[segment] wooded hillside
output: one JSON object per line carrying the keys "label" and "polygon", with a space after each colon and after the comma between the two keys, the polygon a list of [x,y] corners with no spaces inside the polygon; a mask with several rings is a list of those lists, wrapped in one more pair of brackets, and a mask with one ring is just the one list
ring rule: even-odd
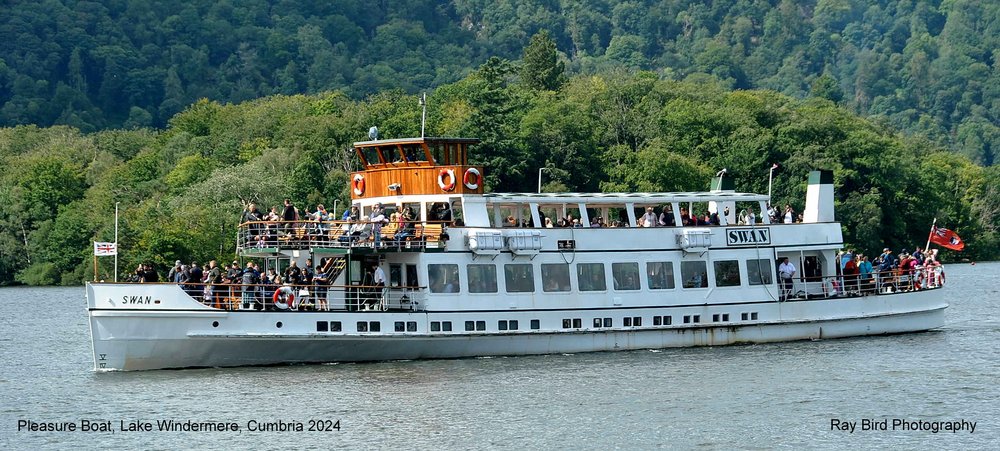
{"label": "wooded hillside", "polygon": [[1000,3],[975,0],[588,0],[433,0],[312,2],[296,0],[102,1],[51,0],[34,2],[4,2],[0,16],[0,126],[66,124],[87,132],[113,128],[164,127],[170,118],[198,99],[237,103],[275,94],[319,93],[338,89],[355,101],[391,88],[412,94],[462,79],[492,56],[514,60],[536,32],[549,30],[571,75],[601,74],[621,68],[651,70],[663,79],[680,80],[711,74],[733,89],[770,89],[801,99],[812,94],[832,100],[856,112],[958,152],[985,166],[994,165],[1000,146]]}
{"label": "wooded hillside", "polygon": [[[429,97],[428,135],[481,137],[484,142],[473,148],[472,161],[485,164],[487,188],[494,191],[534,191],[538,167],[548,167],[545,190],[600,191],[707,190],[710,176],[725,166],[741,191],[766,192],[770,163],[781,162],[774,184],[774,202],[803,209],[807,171],[820,168],[835,170],[838,215],[848,244],[869,251],[923,244],[933,217],[961,234],[969,244],[961,257],[983,259],[1000,257],[1000,166],[982,167],[921,137],[903,136],[880,121],[866,120],[824,98],[797,99],[770,90],[733,90],[718,81],[673,81],[652,72],[613,71],[600,75],[562,76],[551,42],[540,36],[526,52],[523,64],[492,58],[467,77],[434,90]],[[269,97],[231,105],[201,99],[169,119],[166,129],[107,130],[86,134],[69,126],[0,128],[0,164],[9,169],[0,174],[0,282],[77,284],[92,277],[92,241],[112,241],[114,202],[121,203],[121,268],[126,271],[142,260],[164,265],[173,262],[233,257],[236,225],[244,201],[270,207],[285,197],[312,211],[317,203],[347,205],[347,174],[355,163],[350,143],[366,139],[368,126],[379,125],[382,138],[420,136],[420,111],[416,96],[387,90],[358,102],[339,92]]]}

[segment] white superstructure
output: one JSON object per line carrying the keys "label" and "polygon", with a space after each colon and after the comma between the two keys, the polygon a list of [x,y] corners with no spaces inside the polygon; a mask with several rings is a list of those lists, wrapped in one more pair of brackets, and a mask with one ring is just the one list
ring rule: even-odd
{"label": "white superstructure", "polygon": [[[378,203],[389,212],[412,210],[414,217],[383,225],[376,248],[369,223],[354,227],[341,221],[241,224],[239,242],[241,257],[281,271],[293,261],[301,268],[309,259],[329,281],[291,288],[297,309],[278,309],[287,301],[272,294],[278,287],[212,283],[215,297],[207,300],[200,284],[88,284],[87,291],[96,370],[127,370],[184,367],[537,354],[767,342],[921,331],[943,326],[946,303],[937,285],[924,280],[921,290],[901,290],[913,275],[886,275],[866,283],[836,276],[836,252],[843,246],[840,224],[833,221],[833,188],[830,173],[818,171],[811,175],[804,223],[771,225],[765,215],[767,196],[734,192],[723,175],[713,180],[711,191],[697,193],[483,194],[481,168],[466,165],[467,148],[475,139],[424,138],[356,143],[366,170],[351,175],[354,201],[364,219]],[[786,256],[798,268],[789,288],[778,280],[777,263]],[[717,225],[682,225],[691,212],[719,216]],[[384,270],[388,284],[374,286],[370,269],[376,264]],[[763,222],[740,224],[740,212],[751,208]],[[577,227],[543,227],[547,219],[578,221]],[[657,219],[655,226],[640,227],[650,206]]]}

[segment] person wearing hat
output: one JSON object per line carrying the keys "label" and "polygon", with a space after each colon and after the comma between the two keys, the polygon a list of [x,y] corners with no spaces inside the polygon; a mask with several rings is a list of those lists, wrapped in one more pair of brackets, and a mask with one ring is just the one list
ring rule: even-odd
{"label": "person wearing hat", "polygon": [[168,282],[174,282],[178,273],[181,271],[182,264],[182,260],[176,260],[174,265],[168,273],[167,278]]}
{"label": "person wearing hat", "polygon": [[372,225],[372,231],[374,242],[374,247],[377,248],[380,246],[381,230],[382,226],[389,222],[384,213],[381,203],[376,203],[373,208],[369,218],[370,222]]}

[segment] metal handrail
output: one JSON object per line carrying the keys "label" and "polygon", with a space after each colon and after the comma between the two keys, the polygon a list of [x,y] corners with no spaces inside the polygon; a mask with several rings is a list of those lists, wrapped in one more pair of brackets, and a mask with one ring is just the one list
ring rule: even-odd
{"label": "metal handrail", "polygon": [[886,271],[874,271],[866,276],[859,274],[824,276],[805,276],[798,273],[792,280],[792,287],[787,289],[779,276],[777,283],[782,299],[803,299],[821,297],[849,297],[891,294],[902,292],[926,290],[944,287],[943,265],[921,266],[912,271],[898,268]]}
{"label": "metal handrail", "polygon": [[[239,224],[237,238],[237,249],[242,251],[246,250],[271,248],[300,249],[315,247],[339,248],[374,247],[376,241],[372,223],[365,219],[358,221],[329,220],[269,221],[250,221]],[[378,240],[379,247],[392,248],[423,249],[429,247],[429,243],[442,241],[450,222],[446,221],[406,221],[413,227],[397,228],[392,237],[385,236],[384,229],[391,228],[389,223],[379,226],[382,232]],[[441,233],[432,235],[425,233],[426,227],[441,224]],[[350,230],[359,224],[363,230]]]}

